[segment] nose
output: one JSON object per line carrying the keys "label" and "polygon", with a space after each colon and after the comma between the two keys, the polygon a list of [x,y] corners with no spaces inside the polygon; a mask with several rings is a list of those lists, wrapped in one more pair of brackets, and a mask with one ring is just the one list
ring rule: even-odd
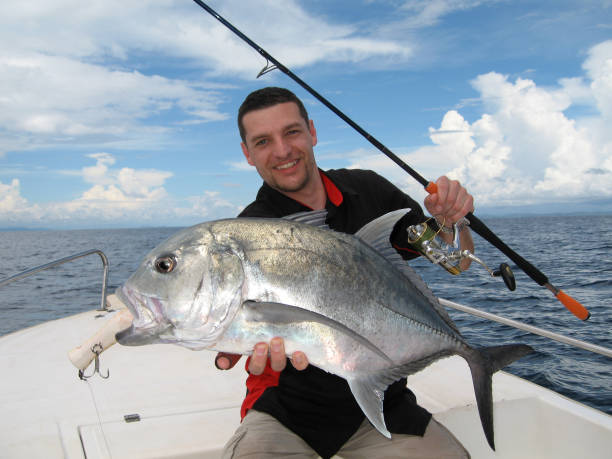
{"label": "nose", "polygon": [[273,153],[276,158],[280,159],[284,159],[290,157],[292,150],[292,146],[290,142],[283,136],[279,136],[274,142],[274,146]]}

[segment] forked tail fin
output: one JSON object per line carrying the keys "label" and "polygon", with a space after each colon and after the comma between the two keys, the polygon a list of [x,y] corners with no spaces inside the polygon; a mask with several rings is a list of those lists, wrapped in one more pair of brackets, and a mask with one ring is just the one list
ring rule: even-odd
{"label": "forked tail fin", "polygon": [[520,358],[535,351],[529,345],[518,344],[512,345],[494,346],[475,350],[471,356],[466,359],[471,371],[474,388],[480,419],[487,441],[492,449],[495,451],[493,421],[492,374]]}

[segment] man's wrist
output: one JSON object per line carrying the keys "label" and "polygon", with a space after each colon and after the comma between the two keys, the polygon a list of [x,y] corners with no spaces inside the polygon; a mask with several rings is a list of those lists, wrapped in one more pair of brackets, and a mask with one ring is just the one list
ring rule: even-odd
{"label": "man's wrist", "polygon": [[455,224],[458,232],[460,232],[465,228],[469,226],[470,224],[469,220],[465,217],[460,218]]}
{"label": "man's wrist", "polygon": [[461,219],[457,220],[454,224],[450,226],[446,226],[446,222],[444,221],[441,223],[436,217],[436,222],[438,226],[443,233],[450,234],[454,234],[456,226],[457,232],[461,232],[465,227],[469,226],[469,220],[463,216]]}

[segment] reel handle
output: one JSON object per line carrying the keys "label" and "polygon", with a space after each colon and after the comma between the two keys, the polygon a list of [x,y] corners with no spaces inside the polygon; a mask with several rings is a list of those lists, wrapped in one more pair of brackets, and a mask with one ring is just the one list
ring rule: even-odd
{"label": "reel handle", "polygon": [[516,288],[516,281],[513,273],[509,265],[505,263],[501,263],[499,269],[493,272],[493,276],[497,277],[501,276],[508,289],[513,292]]}

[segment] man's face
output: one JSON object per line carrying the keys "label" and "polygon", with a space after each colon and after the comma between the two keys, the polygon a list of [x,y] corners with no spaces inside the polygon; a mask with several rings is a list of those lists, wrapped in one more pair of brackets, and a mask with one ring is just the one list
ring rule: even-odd
{"label": "man's face", "polygon": [[314,157],[313,147],[317,142],[316,132],[312,121],[306,122],[301,116],[297,106],[293,101],[258,110],[249,112],[243,117],[242,121],[245,131],[245,142],[241,143],[242,150],[249,164],[256,167],[257,171],[267,184],[281,192],[292,193],[304,190],[318,171]]}

